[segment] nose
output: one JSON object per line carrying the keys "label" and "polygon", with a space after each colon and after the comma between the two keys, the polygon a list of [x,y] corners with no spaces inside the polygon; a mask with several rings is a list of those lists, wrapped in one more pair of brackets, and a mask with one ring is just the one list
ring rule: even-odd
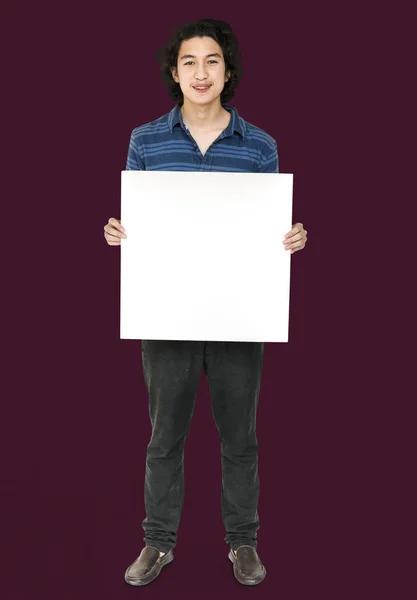
{"label": "nose", "polygon": [[207,74],[206,69],[204,63],[200,64],[197,64],[195,72],[195,78],[199,80],[202,80],[207,78]]}

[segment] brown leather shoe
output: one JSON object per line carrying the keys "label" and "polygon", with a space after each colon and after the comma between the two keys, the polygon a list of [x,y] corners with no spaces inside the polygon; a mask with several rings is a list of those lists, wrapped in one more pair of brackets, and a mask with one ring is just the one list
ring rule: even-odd
{"label": "brown leather shoe", "polygon": [[255,548],[251,546],[243,545],[236,549],[236,555],[231,548],[229,555],[228,555],[233,564],[234,577],[243,585],[256,585],[262,582],[266,575],[266,569],[262,564]]}
{"label": "brown leather shoe", "polygon": [[150,546],[145,546],[138,557],[127,569],[125,573],[125,580],[128,584],[136,586],[146,585],[154,580],[159,574],[163,566],[169,564],[174,558],[172,550],[160,557],[160,550]]}

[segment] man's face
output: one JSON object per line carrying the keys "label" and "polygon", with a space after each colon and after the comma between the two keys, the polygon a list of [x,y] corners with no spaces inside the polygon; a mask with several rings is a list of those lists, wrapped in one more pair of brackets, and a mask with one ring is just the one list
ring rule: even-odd
{"label": "man's face", "polygon": [[[221,93],[228,78],[228,74],[225,74],[225,63],[222,51],[217,42],[211,37],[205,36],[203,37],[197,37],[183,41],[179,50],[177,65],[177,69],[172,68],[172,74],[175,81],[179,84],[184,96],[184,100],[198,105],[205,105],[217,100]],[[208,86],[208,89],[198,91],[195,87]]]}

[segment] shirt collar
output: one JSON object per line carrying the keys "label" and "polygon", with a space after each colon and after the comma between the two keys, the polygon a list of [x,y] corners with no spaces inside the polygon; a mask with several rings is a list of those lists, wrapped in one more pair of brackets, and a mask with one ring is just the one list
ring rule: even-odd
{"label": "shirt collar", "polygon": [[[231,113],[231,119],[229,124],[225,132],[225,137],[232,134],[235,131],[241,135],[244,139],[246,132],[246,128],[244,120],[240,117],[236,108],[232,106],[226,106],[222,106]],[[171,135],[172,135],[174,126],[178,124],[183,126],[183,122],[179,105],[175,105],[173,109],[170,112],[168,118],[168,124]]]}

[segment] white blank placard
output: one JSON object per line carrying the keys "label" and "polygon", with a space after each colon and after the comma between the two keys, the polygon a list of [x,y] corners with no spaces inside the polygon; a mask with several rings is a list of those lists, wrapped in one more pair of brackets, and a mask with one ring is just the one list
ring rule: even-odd
{"label": "white blank placard", "polygon": [[286,233],[291,230],[293,174],[260,173],[146,171],[122,171],[121,186],[121,221],[128,237],[121,240],[120,339],[288,342],[290,275],[291,254],[282,243]]}

